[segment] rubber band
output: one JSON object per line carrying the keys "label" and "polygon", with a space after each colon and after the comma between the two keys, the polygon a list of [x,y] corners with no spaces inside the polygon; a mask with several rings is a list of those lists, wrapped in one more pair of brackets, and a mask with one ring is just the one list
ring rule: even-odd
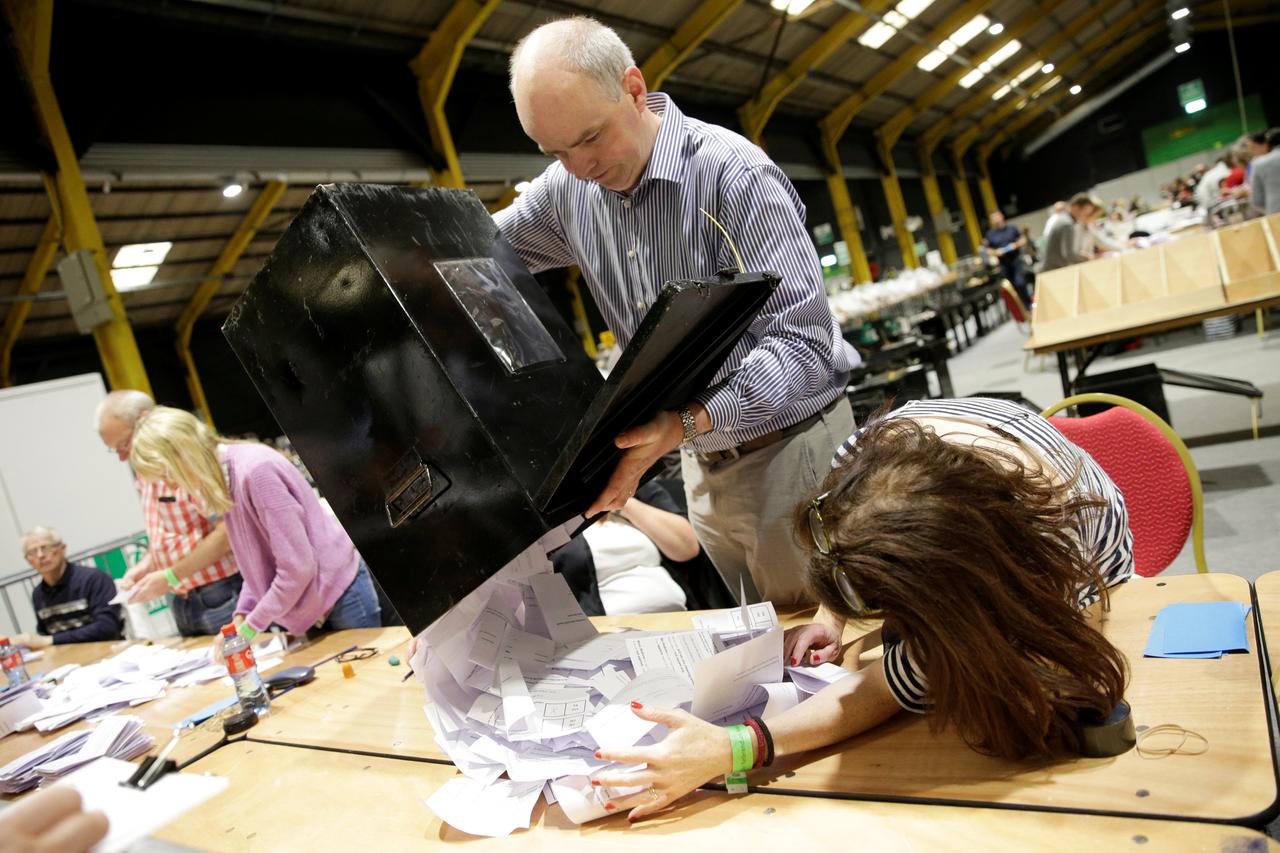
{"label": "rubber band", "polygon": [[[1138,736],[1136,744],[1136,751],[1143,759],[1158,759],[1177,754],[1186,755],[1199,755],[1208,751],[1209,747],[1208,741],[1203,735],[1174,724],[1162,724],[1153,727],[1143,732]],[[1181,735],[1176,747],[1155,749],[1144,746],[1144,742],[1154,735]],[[1198,741],[1201,746],[1197,749],[1184,749],[1189,740]]]}

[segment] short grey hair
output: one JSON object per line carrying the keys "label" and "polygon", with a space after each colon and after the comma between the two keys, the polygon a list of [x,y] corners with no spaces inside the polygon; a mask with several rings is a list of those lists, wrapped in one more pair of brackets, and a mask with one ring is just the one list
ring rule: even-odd
{"label": "short grey hair", "polygon": [[130,425],[135,425],[142,416],[153,409],[156,404],[150,396],[141,391],[129,389],[110,392],[99,404],[95,413],[95,426],[99,426],[107,416]]}
{"label": "short grey hair", "polygon": [[46,537],[52,539],[54,544],[62,544],[62,540],[58,532],[52,528],[41,526],[35,526],[28,530],[22,537],[22,547],[25,553],[27,541],[34,537]]}
{"label": "short grey hair", "polygon": [[595,81],[608,97],[616,101],[623,97],[622,78],[627,69],[636,65],[631,51],[614,30],[589,17],[577,16],[550,22],[537,28],[520,40],[512,54],[509,65],[509,78],[510,90],[514,96],[521,75],[529,62],[557,59],[568,69]]}

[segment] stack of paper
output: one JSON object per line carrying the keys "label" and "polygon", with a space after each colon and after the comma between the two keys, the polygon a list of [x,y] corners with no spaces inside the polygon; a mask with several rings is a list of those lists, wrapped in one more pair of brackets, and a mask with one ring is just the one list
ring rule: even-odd
{"label": "stack of paper", "polygon": [[144,753],[154,745],[154,739],[144,732],[142,719],[131,716],[114,716],[102,721],[97,727],[70,732],[19,757],[0,769],[0,792],[10,794],[21,792],[46,781],[56,780],[87,763],[106,756],[127,760]]}
{"label": "stack of paper", "polygon": [[659,741],[667,730],[634,715],[628,704],[634,700],[649,706],[688,708],[696,715],[715,722],[739,721],[750,711],[769,717],[798,703],[825,683],[850,673],[838,667],[806,668],[803,681],[787,681],[782,661],[783,635],[771,603],[700,616],[696,629],[665,633],[632,631],[600,635],[582,612],[562,576],[554,573],[546,554],[565,540],[564,530],[556,530],[535,544],[422,633],[412,665],[427,694],[426,712],[440,746],[465,776],[445,786],[426,803],[447,823],[472,834],[503,835],[527,825],[539,790],[552,802],[564,798],[566,814],[578,822],[605,815],[604,799],[588,778],[606,765],[594,757],[596,749],[616,749]]}
{"label": "stack of paper", "polygon": [[1176,603],[1162,608],[1154,621],[1145,654],[1149,657],[1184,658],[1218,658],[1227,652],[1249,650],[1245,623],[1252,606],[1233,602],[1202,602],[1198,603]]}
{"label": "stack of paper", "polygon": [[42,708],[42,704],[35,690],[35,681],[20,686],[10,687],[0,693],[0,739],[16,730],[27,718],[39,712]]}

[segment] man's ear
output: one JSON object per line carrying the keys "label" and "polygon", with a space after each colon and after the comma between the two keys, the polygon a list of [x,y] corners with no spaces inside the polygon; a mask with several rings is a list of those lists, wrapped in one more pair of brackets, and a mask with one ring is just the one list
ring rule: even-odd
{"label": "man's ear", "polygon": [[635,66],[631,66],[623,72],[622,82],[624,93],[638,109],[643,110],[648,90],[641,70]]}

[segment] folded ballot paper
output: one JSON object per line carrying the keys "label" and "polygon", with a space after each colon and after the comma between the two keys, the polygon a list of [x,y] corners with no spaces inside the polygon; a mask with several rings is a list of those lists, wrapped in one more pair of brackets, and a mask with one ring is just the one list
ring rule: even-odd
{"label": "folded ballot paper", "polygon": [[473,835],[503,836],[528,825],[539,794],[559,805],[573,822],[582,823],[605,815],[604,803],[628,791],[594,789],[589,778],[608,763],[594,758],[594,751],[659,742],[666,728],[638,718],[628,707],[633,700],[657,707],[682,707],[711,722],[735,722],[752,712],[768,717],[794,706],[827,684],[851,674],[838,666],[784,668],[783,633],[770,602],[697,616],[688,630],[669,632],[624,631],[600,634],[582,612],[562,576],[554,573],[546,555],[569,539],[565,528],[556,529],[534,544],[424,631],[411,664],[427,695],[425,710],[440,746],[463,774],[442,786],[425,804],[447,824]]}
{"label": "folded ballot paper", "polygon": [[144,732],[144,722],[139,717],[120,715],[105,718],[94,727],[70,732],[15,759],[0,769],[0,793],[15,794],[33,787],[57,781],[82,766],[105,756],[127,760],[144,753],[154,745],[154,738]]}

